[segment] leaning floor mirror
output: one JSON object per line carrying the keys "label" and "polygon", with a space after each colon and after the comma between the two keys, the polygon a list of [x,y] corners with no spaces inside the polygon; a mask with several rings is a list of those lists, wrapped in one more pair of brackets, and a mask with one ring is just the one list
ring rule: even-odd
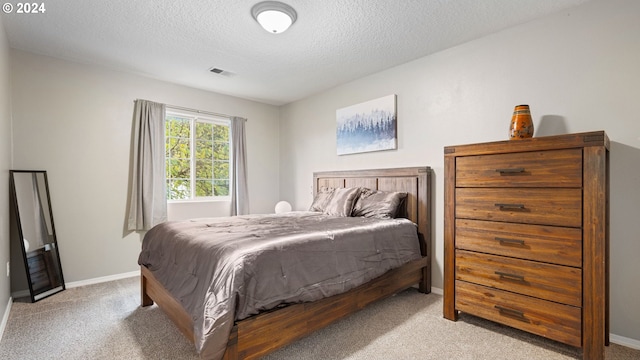
{"label": "leaning floor mirror", "polygon": [[31,301],[35,302],[65,289],[65,287],[54,225],[46,171],[10,170],[10,185],[17,236],[12,241],[12,246],[16,245],[21,248]]}

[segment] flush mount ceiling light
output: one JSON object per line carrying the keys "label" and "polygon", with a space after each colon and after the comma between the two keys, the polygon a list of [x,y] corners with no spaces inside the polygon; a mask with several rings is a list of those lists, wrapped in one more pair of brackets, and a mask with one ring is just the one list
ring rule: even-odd
{"label": "flush mount ceiling light", "polygon": [[266,31],[277,34],[285,31],[297,20],[297,12],[289,5],[276,1],[265,1],[256,4],[252,7],[251,12],[253,17]]}

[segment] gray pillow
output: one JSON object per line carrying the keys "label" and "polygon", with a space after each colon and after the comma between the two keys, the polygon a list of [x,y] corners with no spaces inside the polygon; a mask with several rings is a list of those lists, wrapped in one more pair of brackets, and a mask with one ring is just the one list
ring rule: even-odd
{"label": "gray pillow", "polygon": [[394,192],[378,191],[364,188],[354,206],[352,213],[352,217],[365,217],[389,219],[390,218],[395,218],[403,215],[405,203],[407,196],[407,192]]}
{"label": "gray pillow", "polygon": [[360,192],[361,188],[336,188],[333,193],[325,207],[324,213],[328,215],[337,216],[341,216],[346,217],[351,215],[354,203]]}
{"label": "gray pillow", "polygon": [[325,208],[335,189],[326,187],[321,187],[316,194],[312,203],[308,211],[313,211],[324,212]]}

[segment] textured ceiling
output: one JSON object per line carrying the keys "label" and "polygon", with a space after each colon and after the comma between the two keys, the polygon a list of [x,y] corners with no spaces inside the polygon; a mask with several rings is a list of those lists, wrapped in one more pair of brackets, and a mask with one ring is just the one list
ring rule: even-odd
{"label": "textured ceiling", "polygon": [[[283,0],[297,10],[298,20],[286,33],[275,35],[267,33],[251,18],[250,9],[258,0],[60,0],[45,2],[45,14],[2,14],[2,19],[11,47],[44,55],[91,64],[97,64],[180,84],[277,105],[286,104],[344,83],[427,55],[548,14],[568,9],[590,0]],[[208,72],[213,67],[225,70],[221,75]]]}

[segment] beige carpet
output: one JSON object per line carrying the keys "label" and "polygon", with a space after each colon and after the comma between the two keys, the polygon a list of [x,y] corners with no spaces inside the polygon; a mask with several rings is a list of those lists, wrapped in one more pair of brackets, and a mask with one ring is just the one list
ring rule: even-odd
{"label": "beige carpet", "polygon": [[[264,358],[269,360],[284,359],[290,360],[321,359],[475,359],[579,359],[579,353],[576,349],[548,340],[504,327],[470,316],[462,316],[458,323],[442,319],[442,297],[434,294],[424,295],[412,289],[380,302]],[[138,278],[132,278],[66,290],[34,304],[17,301],[13,304],[6,330],[0,343],[0,359],[198,359],[197,355],[191,345],[157,307],[140,308]],[[607,350],[606,359],[640,359],[640,351],[613,344]]]}

